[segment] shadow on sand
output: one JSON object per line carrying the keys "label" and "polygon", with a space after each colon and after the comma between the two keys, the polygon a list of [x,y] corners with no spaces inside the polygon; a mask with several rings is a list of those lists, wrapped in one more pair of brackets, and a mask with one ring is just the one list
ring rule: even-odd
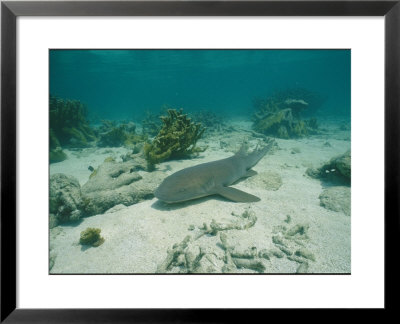
{"label": "shadow on sand", "polygon": [[190,206],[200,204],[211,199],[213,199],[221,201],[231,201],[220,196],[218,195],[211,195],[209,196],[195,199],[183,202],[170,204],[164,202],[160,200],[158,200],[151,205],[152,208],[162,211],[169,211],[181,209]]}

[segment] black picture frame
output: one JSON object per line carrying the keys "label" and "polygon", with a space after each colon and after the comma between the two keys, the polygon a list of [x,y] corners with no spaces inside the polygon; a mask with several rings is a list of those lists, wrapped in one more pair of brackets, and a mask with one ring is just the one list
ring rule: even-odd
{"label": "black picture frame", "polygon": [[400,118],[399,114],[400,90],[400,0],[388,1],[279,1],[260,1],[102,1],[2,1],[1,6],[1,318],[1,322],[10,323],[81,323],[176,322],[188,323],[195,322],[230,322],[235,320],[238,312],[252,312],[251,317],[260,315],[261,310],[213,310],[212,314],[203,310],[135,309],[16,309],[17,294],[16,289],[16,161],[16,46],[17,40],[16,19],[20,16],[384,16],[385,22],[385,183],[385,310],[396,308],[393,296],[399,280],[394,266],[391,266],[391,254],[399,254],[397,250],[400,224],[399,219],[399,158],[400,154],[399,135]]}

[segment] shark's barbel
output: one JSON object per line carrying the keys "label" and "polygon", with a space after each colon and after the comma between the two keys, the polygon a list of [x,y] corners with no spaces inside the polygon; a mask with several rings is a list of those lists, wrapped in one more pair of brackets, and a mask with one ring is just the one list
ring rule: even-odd
{"label": "shark's barbel", "polygon": [[261,158],[270,150],[274,142],[270,141],[265,147],[255,150],[247,154],[247,148],[244,144],[237,153],[231,157],[186,168],[175,173],[167,177],[154,192],[155,196],[162,201],[169,203],[176,203],[216,194],[236,202],[255,202],[260,200],[260,198],[229,186],[242,178],[251,176],[257,173],[250,169],[256,165]]}

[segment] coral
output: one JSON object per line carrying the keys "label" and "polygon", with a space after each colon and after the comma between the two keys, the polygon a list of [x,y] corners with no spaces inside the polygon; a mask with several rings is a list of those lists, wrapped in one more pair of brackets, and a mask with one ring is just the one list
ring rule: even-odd
{"label": "coral", "polygon": [[185,237],[183,241],[178,244],[174,244],[172,248],[167,250],[167,256],[163,263],[160,264],[157,268],[156,273],[164,273],[171,268],[172,264],[176,261],[179,256],[179,255],[183,254],[188,245],[192,238],[189,235]]}
{"label": "coral", "polygon": [[161,119],[163,124],[162,127],[157,135],[151,143],[146,143],[144,149],[145,157],[148,163],[149,170],[153,169],[156,164],[168,159],[176,159],[189,157],[193,154],[204,151],[207,148],[202,148],[196,147],[196,143],[203,133],[205,129],[201,124],[195,124],[187,115],[182,113],[182,109],[178,111],[174,109],[168,109],[168,116],[162,116]]}
{"label": "coral", "polygon": [[288,139],[290,137],[286,126],[280,126],[277,131],[277,137],[285,139]]}
{"label": "coral", "polygon": [[53,130],[50,127],[49,134],[49,142],[50,146],[49,157],[50,163],[54,163],[64,161],[67,157],[67,156],[63,150],[62,150],[60,142],[57,137]]}
{"label": "coral", "polygon": [[97,145],[101,147],[116,147],[125,146],[129,148],[134,148],[136,144],[142,143],[147,140],[147,135],[140,135],[135,133],[136,125],[132,122],[122,123],[118,125],[114,121],[104,120],[103,119],[102,124],[98,130],[99,136],[99,140]]}
{"label": "coral", "polygon": [[296,271],[296,273],[306,273],[308,272],[308,268],[309,266],[307,262],[301,262]]}
{"label": "coral", "polygon": [[300,121],[296,122],[293,128],[293,132],[296,137],[302,137],[308,135],[308,130],[306,126],[306,123],[302,120],[298,120]]}
{"label": "coral", "polygon": [[49,153],[49,159],[50,163],[54,163],[64,161],[66,158],[67,160],[67,155],[65,153],[61,148],[62,147],[56,147],[55,149],[51,149]]}
{"label": "coral", "polygon": [[313,115],[323,104],[326,100],[326,97],[316,92],[309,90],[305,88],[289,88],[277,91],[271,96],[276,102],[286,102],[286,106],[293,108],[303,115]]}
{"label": "coral", "polygon": [[241,215],[231,212],[236,219],[227,223],[217,222],[213,219],[210,224],[205,224],[201,227],[189,226],[189,230],[193,232],[194,236],[188,235],[179,243],[175,244],[167,250],[166,257],[162,263],[157,267],[157,273],[211,273],[266,272],[268,266],[271,270],[271,263],[275,263],[275,259],[286,259],[300,264],[296,271],[300,273],[308,271],[308,262],[316,262],[316,256],[306,248],[304,243],[309,240],[307,233],[309,225],[305,224],[297,224],[287,229],[288,220],[284,225],[276,226],[273,231],[272,241],[273,247],[268,249],[258,249],[254,244],[243,248],[238,242],[238,237],[236,231],[249,230],[250,235],[251,229],[256,224],[257,218],[255,213],[248,208]]}
{"label": "coral", "polygon": [[293,111],[291,108],[286,108],[274,113],[268,114],[262,118],[255,120],[253,124],[253,129],[266,135],[274,135],[280,138],[288,139],[294,137],[303,137],[308,135],[317,133],[317,123],[315,118],[308,121],[303,120],[294,118]]}
{"label": "coral", "polygon": [[301,99],[287,99],[283,101],[284,105],[291,108],[293,112],[294,116],[298,117],[303,110],[304,110],[308,107],[308,103],[305,101]]}
{"label": "coral", "polygon": [[350,150],[345,153],[344,154],[337,157],[332,161],[336,166],[341,175],[350,181],[351,177],[351,155]]}
{"label": "coral", "polygon": [[104,133],[101,133],[99,137],[100,137],[98,142],[97,145],[101,147],[117,147],[122,145],[127,139],[127,134],[124,128],[121,124],[120,126],[114,127],[112,128],[108,131]]}
{"label": "coral", "polygon": [[274,133],[282,126],[292,128],[293,118],[291,109],[284,109],[277,112],[270,113],[260,118],[255,120],[253,127],[254,130],[261,132],[265,134]]}
{"label": "coral", "polygon": [[[287,259],[294,262],[299,263],[296,273],[304,273],[308,271],[309,261],[315,262],[316,258],[313,253],[305,248],[305,244],[309,239],[308,233],[309,225],[307,224],[297,224],[287,229],[286,225],[276,226],[273,231],[272,241],[277,249],[269,251],[272,255],[279,258],[283,258],[286,256]],[[291,217],[287,214],[287,218],[284,222],[288,224],[291,222]]]}
{"label": "coral", "polygon": [[86,230],[82,231],[80,234],[80,238],[79,243],[82,245],[90,245],[94,247],[97,247],[104,243],[104,238],[100,236],[101,230],[102,229],[96,228],[86,228]]}
{"label": "coral", "polygon": [[82,214],[81,210],[82,206],[81,190],[80,185],[77,179],[71,176],[59,173],[53,175],[50,177],[49,200],[50,222],[55,226],[60,223],[72,222],[77,221],[81,218]]}
{"label": "coral", "polygon": [[265,266],[262,261],[258,258],[258,254],[256,248],[254,247],[247,251],[241,252],[237,251],[234,247],[228,244],[227,239],[227,235],[221,231],[220,235],[220,239],[222,246],[225,251],[225,265],[222,270],[224,272],[230,272],[236,268],[245,268],[253,270],[259,272],[264,272]]}
{"label": "coral", "polygon": [[53,150],[59,147],[61,147],[61,145],[54,132],[50,127],[49,134],[49,142],[50,150]]}
{"label": "coral", "polygon": [[[50,141],[51,145],[61,146],[63,147],[67,146],[76,147],[86,147],[91,146],[89,142],[94,141],[96,137],[86,118],[87,114],[87,107],[78,100],[62,99],[51,95],[49,100],[50,114]],[[58,141],[60,145],[56,145]]]}
{"label": "coral", "polygon": [[302,258],[308,259],[312,261],[314,261],[316,260],[314,254],[307,250],[303,248],[301,248],[295,252],[295,255],[299,257],[304,257]]}
{"label": "coral", "polygon": [[100,214],[117,205],[121,204],[128,206],[137,203],[146,199],[150,199],[154,197],[153,193],[162,180],[162,175],[146,173],[141,176],[137,171],[142,170],[146,168],[146,161],[138,155],[136,157],[125,162],[116,162],[111,159],[107,158],[106,161],[93,171],[88,180],[82,187],[83,212],[87,215],[93,215]]}
{"label": "coral", "polygon": [[318,168],[309,168],[305,171],[307,175],[314,178],[318,178],[339,184],[350,185],[351,181],[351,152],[350,150],[340,155],[334,157],[320,167]]}
{"label": "coral", "polygon": [[238,219],[232,222],[227,224],[223,223],[218,223],[213,218],[210,224],[203,223],[203,227],[199,228],[200,232],[195,239],[197,239],[206,234],[216,236],[218,232],[222,231],[233,230],[233,229],[238,230],[242,230],[247,229],[254,226],[257,220],[256,214],[252,211],[247,210],[240,215],[233,212],[230,214]]}
{"label": "coral", "polygon": [[267,115],[276,113],[279,111],[283,109],[283,108],[280,102],[276,100],[272,97],[268,97],[270,98],[264,99],[259,98],[253,99],[253,106],[256,110],[256,111],[253,116],[255,120],[262,119]]}
{"label": "coral", "polygon": [[[252,102],[256,110],[253,116],[253,129],[258,132],[267,135],[271,135],[286,139],[305,136],[318,133],[318,126],[316,118],[312,118],[309,120],[303,120],[301,117],[304,111],[309,111],[310,105],[306,98],[311,98],[313,97],[304,90],[300,91],[288,90],[278,92],[266,99],[257,99]],[[300,97],[300,95],[304,95],[304,97]]]}

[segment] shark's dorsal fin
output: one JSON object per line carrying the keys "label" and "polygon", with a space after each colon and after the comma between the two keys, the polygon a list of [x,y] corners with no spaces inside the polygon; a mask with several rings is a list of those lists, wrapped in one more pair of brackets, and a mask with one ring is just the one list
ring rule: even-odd
{"label": "shark's dorsal fin", "polygon": [[238,151],[238,152],[235,153],[235,155],[237,155],[242,156],[247,154],[248,150],[248,143],[244,142],[243,143]]}
{"label": "shark's dorsal fin", "polygon": [[218,188],[217,189],[217,194],[218,194],[230,200],[237,202],[255,202],[260,201],[260,198],[245,192],[232,187],[220,187]]}

